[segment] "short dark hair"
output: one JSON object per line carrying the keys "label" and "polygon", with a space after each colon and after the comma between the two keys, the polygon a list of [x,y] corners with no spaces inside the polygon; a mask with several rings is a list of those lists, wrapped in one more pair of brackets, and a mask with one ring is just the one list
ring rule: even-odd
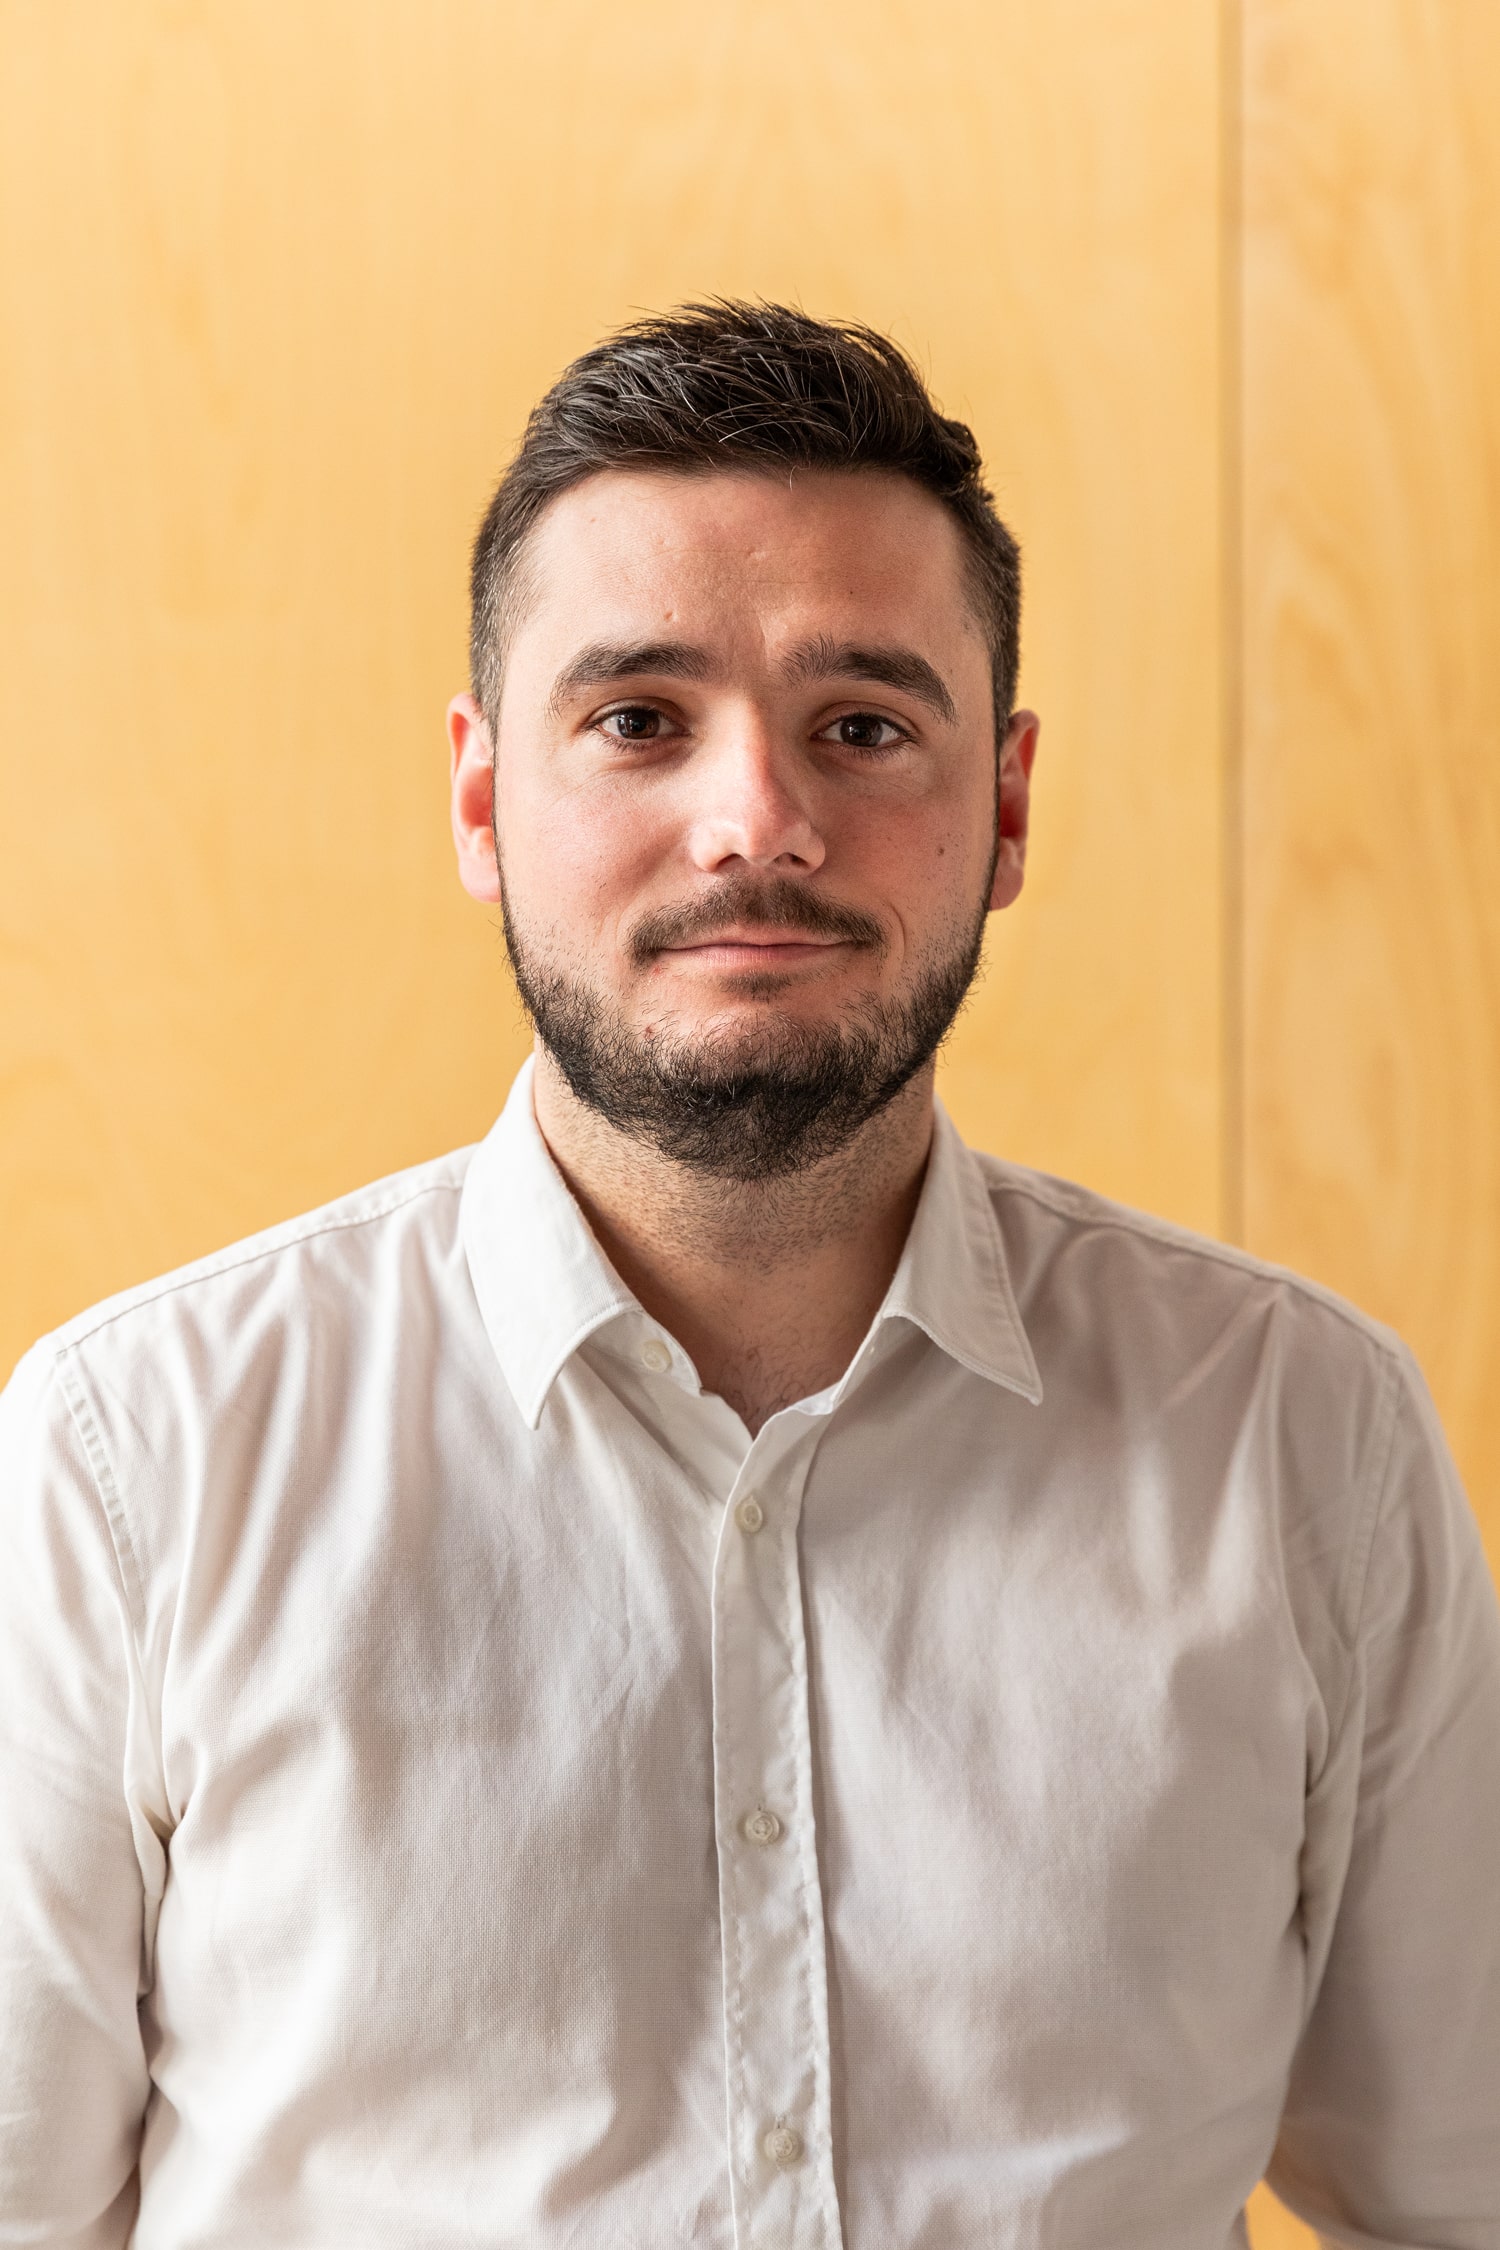
{"label": "short dark hair", "polygon": [[531,412],[522,440],[485,513],[472,552],[470,655],[473,693],[492,722],[497,717],[508,615],[514,605],[520,560],[528,535],[550,500],[598,470],[636,466],[701,472],[717,469],[886,469],[906,475],[943,502],[964,535],[971,598],[991,650],[997,746],[1013,710],[1018,662],[1020,590],[1019,552],[982,479],[979,449],[968,426],[939,413],[912,359],[892,340],[860,324],[819,320],[776,303],[718,300],[684,305],[619,329],[570,364]]}

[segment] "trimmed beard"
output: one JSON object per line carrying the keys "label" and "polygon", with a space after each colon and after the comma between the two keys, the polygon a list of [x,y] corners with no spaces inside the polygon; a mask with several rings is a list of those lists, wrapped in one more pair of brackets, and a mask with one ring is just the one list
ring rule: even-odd
{"label": "trimmed beard", "polygon": [[[673,1031],[670,1017],[646,1034],[635,1033],[601,996],[566,971],[541,965],[520,937],[501,891],[503,931],[516,985],[537,1037],[577,1098],[616,1129],[693,1172],[726,1180],[757,1183],[801,1173],[837,1153],[930,1062],[953,1024],[979,968],[993,864],[979,911],[901,999],[864,999],[833,1025],[808,1024],[771,1010],[751,1028],[689,1038]],[[629,942],[633,958],[647,964],[666,942],[706,939],[742,919],[801,929],[879,950],[886,942],[878,924],[784,880],[763,883],[727,882],[705,900],[643,920]],[[746,981],[746,994],[769,1000],[773,987]]]}

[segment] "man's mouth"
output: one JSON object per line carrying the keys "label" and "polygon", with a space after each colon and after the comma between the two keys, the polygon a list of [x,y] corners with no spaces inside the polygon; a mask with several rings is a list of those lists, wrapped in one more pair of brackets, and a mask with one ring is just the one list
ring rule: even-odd
{"label": "man's mouth", "polygon": [[805,894],[789,884],[762,890],[760,895],[725,895],[656,910],[643,916],[627,943],[637,965],[645,967],[672,960],[699,967],[790,970],[798,965],[825,960],[838,950],[884,952],[882,927],[874,918],[842,903]]}
{"label": "man's mouth", "polygon": [[795,961],[814,958],[847,945],[850,941],[841,937],[816,935],[803,930],[774,927],[735,927],[681,940],[661,948],[663,954],[709,966],[791,966]]}

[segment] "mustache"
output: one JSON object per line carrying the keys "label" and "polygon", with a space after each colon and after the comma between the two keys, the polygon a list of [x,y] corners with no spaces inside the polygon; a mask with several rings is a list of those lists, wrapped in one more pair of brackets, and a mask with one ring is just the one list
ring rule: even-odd
{"label": "mustache", "polygon": [[871,917],[820,895],[789,879],[774,879],[769,882],[728,881],[702,897],[643,915],[628,939],[628,951],[637,965],[646,965],[660,950],[706,941],[741,923],[783,928],[881,951],[887,943],[881,925]]}

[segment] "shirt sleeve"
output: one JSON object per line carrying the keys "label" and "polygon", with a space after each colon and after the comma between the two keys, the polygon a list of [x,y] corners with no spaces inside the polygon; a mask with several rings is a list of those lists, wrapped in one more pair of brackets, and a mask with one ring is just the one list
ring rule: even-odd
{"label": "shirt sleeve", "polygon": [[63,2250],[114,2250],[129,2239],[137,2200],[136,2156],[149,2083],[137,2012],[146,1956],[145,1903],[166,1867],[163,1845],[130,1801],[128,1770],[143,1703],[128,1581],[99,1480],[64,1393],[55,1348],[39,1347],[24,1359],[0,1399],[0,2243]]}
{"label": "shirt sleeve", "polygon": [[1279,2138],[1267,2176],[1274,2191],[1330,2244],[1358,2250],[1500,2250],[1500,1613],[1480,1539],[1420,1371],[1402,1347],[1392,1432],[1363,1578],[1350,1691],[1337,1733],[1357,1771],[1347,1862],[1320,1985],[1294,2062]]}

